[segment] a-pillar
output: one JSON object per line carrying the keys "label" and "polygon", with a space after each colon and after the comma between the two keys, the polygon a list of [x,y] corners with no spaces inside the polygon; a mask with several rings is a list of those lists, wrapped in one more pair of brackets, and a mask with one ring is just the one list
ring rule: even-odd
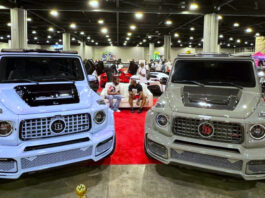
{"label": "a-pillar", "polygon": [[154,43],[149,43],[149,61],[153,59],[154,51]]}
{"label": "a-pillar", "polygon": [[85,51],[86,47],[86,42],[84,41],[80,41],[80,55],[84,61],[85,57],[86,59],[86,49]]}
{"label": "a-pillar", "polygon": [[12,8],[11,10],[10,8],[11,26],[11,48],[22,49],[28,48],[27,47],[27,11],[21,8]]}
{"label": "a-pillar", "polygon": [[170,56],[171,44],[171,36],[169,35],[165,35],[164,38],[164,59],[169,60],[170,60]]}
{"label": "a-pillar", "polygon": [[218,18],[217,14],[213,13],[211,14],[206,14],[204,17],[204,30],[203,35],[204,39],[203,44],[203,52],[218,52],[218,28],[219,30],[218,23]]}
{"label": "a-pillar", "polygon": [[263,36],[258,36],[260,37],[256,37],[256,39],[255,52],[260,52],[265,53],[265,37]]}
{"label": "a-pillar", "polygon": [[70,51],[71,49],[70,36],[71,38],[70,33],[63,33],[63,50],[66,51]]}

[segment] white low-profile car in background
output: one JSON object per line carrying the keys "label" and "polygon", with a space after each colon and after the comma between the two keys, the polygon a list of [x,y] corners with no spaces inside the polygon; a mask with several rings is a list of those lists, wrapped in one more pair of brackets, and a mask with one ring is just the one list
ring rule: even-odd
{"label": "white low-profile car in background", "polygon": [[80,57],[76,53],[47,51],[27,50],[3,50],[0,54],[0,167],[0,178],[15,179],[19,177],[24,173],[31,172],[64,165],[85,160],[90,160],[97,161],[112,154],[115,148],[115,133],[113,113],[108,107],[98,94],[95,93],[89,86],[88,82],[91,76],[87,76]]}
{"label": "white low-profile car in background", "polygon": [[149,110],[146,116],[145,131],[145,149],[148,156],[156,159],[166,164],[172,163],[204,169],[208,171],[240,176],[247,180],[252,180],[265,179],[265,104],[262,92],[261,84],[258,76],[254,60],[250,57],[245,57],[217,54],[195,54],[193,55],[183,55],[176,58],[167,86],[165,93],[161,96],[155,106]]}
{"label": "white low-profile car in background", "polygon": [[148,78],[149,79],[147,85],[149,90],[155,95],[162,95],[160,94],[164,93],[169,76],[170,75],[164,74],[166,73],[156,72],[150,72]]}

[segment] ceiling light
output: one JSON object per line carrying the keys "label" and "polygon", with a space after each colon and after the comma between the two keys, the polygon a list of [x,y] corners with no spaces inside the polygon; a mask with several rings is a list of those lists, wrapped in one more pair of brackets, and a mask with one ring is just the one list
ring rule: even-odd
{"label": "ceiling light", "polygon": [[3,37],[2,35],[0,38],[1,40],[5,38]]}
{"label": "ceiling light", "polygon": [[109,35],[106,35],[106,38],[109,38]]}
{"label": "ceiling light", "polygon": [[195,38],[192,36],[191,35],[189,39],[192,40]]}
{"label": "ceiling light", "polygon": [[199,7],[200,6],[196,3],[191,3],[189,7],[190,10],[197,10]]}
{"label": "ceiling light", "polygon": [[104,24],[104,20],[103,19],[99,19],[98,22],[98,24]]}
{"label": "ceiling light", "polygon": [[260,36],[260,33],[256,33],[255,36],[258,37]]}
{"label": "ceiling light", "polygon": [[240,25],[240,24],[236,22],[236,23],[233,24],[234,27],[239,27]]}
{"label": "ceiling light", "polygon": [[7,23],[7,26],[11,27],[11,23],[9,23],[11,22]]}
{"label": "ceiling light", "polygon": [[247,27],[246,31],[245,29],[246,33],[250,33],[253,32],[253,29],[249,27],[248,29]]}
{"label": "ceiling light", "polygon": [[49,26],[48,31],[53,32],[54,32],[54,28],[52,27],[50,27]]}
{"label": "ceiling light", "polygon": [[111,41],[110,37],[108,40],[109,41]]}
{"label": "ceiling light", "polygon": [[204,39],[202,37],[201,42],[204,42]]}
{"label": "ceiling light", "polygon": [[146,39],[143,39],[144,44],[146,41]]}
{"label": "ceiling light", "polygon": [[218,36],[220,37],[218,38],[224,38],[223,34],[222,34]]}
{"label": "ceiling light", "polygon": [[94,40],[91,40],[92,43],[94,43]]}
{"label": "ceiling light", "polygon": [[191,27],[190,30],[191,31],[195,31],[195,27]]}
{"label": "ceiling light", "polygon": [[85,34],[82,30],[82,32],[80,32],[80,35],[84,35]]}
{"label": "ceiling light", "polygon": [[57,42],[54,44],[58,45],[60,43]]}
{"label": "ceiling light", "polygon": [[139,45],[142,45],[142,42],[140,42]]}
{"label": "ceiling light", "polygon": [[237,43],[241,43],[241,40],[239,39],[236,40]]}
{"label": "ceiling light", "polygon": [[7,38],[10,38],[10,35],[7,35]]}
{"label": "ceiling light", "polygon": [[151,39],[153,37],[150,35],[149,34],[148,39]]}
{"label": "ceiling light", "polygon": [[36,34],[37,33],[34,29],[32,32],[32,34]]}
{"label": "ceiling light", "polygon": [[97,0],[89,0],[89,5],[93,8],[98,8],[99,6],[99,1]]}
{"label": "ceiling light", "polygon": [[27,19],[28,22],[31,22],[32,20],[29,16]]}
{"label": "ceiling light", "polygon": [[189,48],[192,48],[192,45],[189,45]]}
{"label": "ceiling light", "polygon": [[130,25],[130,29],[133,30],[137,29],[136,28],[136,26],[134,25]]}
{"label": "ceiling light", "polygon": [[70,26],[70,28],[75,29],[76,29],[76,24],[75,23],[71,23]]}
{"label": "ceiling light", "polygon": [[106,27],[102,27],[104,28],[101,28],[101,33],[106,34],[108,33],[108,29]]}
{"label": "ceiling light", "polygon": [[135,18],[138,19],[142,19],[143,17],[143,13],[141,12],[136,12],[135,14]]}
{"label": "ceiling light", "polygon": [[52,10],[50,11],[50,15],[51,15],[55,17],[59,16],[58,15],[58,11],[56,10]]}
{"label": "ceiling light", "polygon": [[130,38],[128,37],[126,37],[126,40],[130,40]]}
{"label": "ceiling light", "polygon": [[232,45],[228,43],[227,46],[228,47],[230,47]]}
{"label": "ceiling light", "polygon": [[252,43],[249,45],[253,46],[255,44]]}
{"label": "ceiling light", "polygon": [[172,25],[173,22],[170,20],[166,20],[165,23],[167,25]]}
{"label": "ceiling light", "polygon": [[181,43],[181,40],[176,41],[179,43]]}
{"label": "ceiling light", "polygon": [[162,42],[158,41],[157,40],[157,44],[160,44]]}
{"label": "ceiling light", "polygon": [[95,45],[98,45],[98,42],[96,42]]}
{"label": "ceiling light", "polygon": [[133,34],[130,32],[128,32],[127,35],[130,36]]}
{"label": "ceiling light", "polygon": [[75,41],[77,39],[74,37],[73,36],[72,41]]}
{"label": "ceiling light", "polygon": [[218,15],[217,18],[218,20],[222,20],[224,18],[220,15]]}
{"label": "ceiling light", "polygon": [[39,37],[34,37],[34,40],[37,40],[38,38]]}
{"label": "ceiling light", "polygon": [[247,46],[248,42],[247,41],[244,42]]}
{"label": "ceiling light", "polygon": [[176,33],[175,32],[174,37],[178,38],[180,36],[178,35],[180,34]]}
{"label": "ceiling light", "polygon": [[198,46],[201,46],[201,43],[198,43]]}
{"label": "ceiling light", "polygon": [[0,5],[0,9],[10,9],[2,5]]}
{"label": "ceiling light", "polygon": [[51,36],[49,35],[46,37],[49,39],[51,39]]}
{"label": "ceiling light", "polygon": [[184,44],[180,44],[181,48],[183,45]]}
{"label": "ceiling light", "polygon": [[89,36],[88,35],[87,40],[90,40],[92,38]]}
{"label": "ceiling light", "polygon": [[229,40],[232,41],[234,40],[233,37],[230,37]]}
{"label": "ceiling light", "polygon": [[51,41],[47,40],[46,43],[49,43]]}

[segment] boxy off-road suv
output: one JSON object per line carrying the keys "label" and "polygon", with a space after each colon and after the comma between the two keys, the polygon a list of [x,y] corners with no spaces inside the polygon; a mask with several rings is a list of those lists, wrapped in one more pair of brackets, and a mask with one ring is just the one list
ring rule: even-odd
{"label": "boxy off-road suv", "polygon": [[21,174],[90,159],[97,161],[109,155],[113,152],[115,143],[115,136],[113,114],[101,99],[89,86],[88,81],[88,77],[83,66],[81,59],[77,54],[63,52],[59,53],[27,50],[11,51],[4,51],[0,54],[0,178],[19,178]]}
{"label": "boxy off-road suv", "polygon": [[173,163],[204,169],[210,171],[241,176],[247,180],[265,179],[265,105],[261,88],[256,72],[255,62],[249,57],[239,57],[228,55],[199,54],[195,55],[181,55],[176,58],[173,69],[168,82],[166,91],[159,99],[155,107],[149,110],[146,118],[145,137],[145,149],[148,156],[156,159],[166,164]]}

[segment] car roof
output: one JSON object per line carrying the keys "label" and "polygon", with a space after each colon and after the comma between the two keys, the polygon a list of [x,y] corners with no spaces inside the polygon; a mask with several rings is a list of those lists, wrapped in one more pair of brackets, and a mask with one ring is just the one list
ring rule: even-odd
{"label": "car roof", "polygon": [[15,55],[19,56],[20,55],[31,55],[48,56],[79,56],[77,52],[73,51],[53,51],[49,50],[35,49],[2,49],[0,53],[0,56],[5,55],[10,55],[14,56]]}
{"label": "car roof", "polygon": [[219,60],[248,60],[252,61],[253,59],[251,55],[245,55],[229,54],[211,53],[201,53],[199,54],[180,54],[175,58],[178,59],[185,59],[194,60],[202,59]]}

